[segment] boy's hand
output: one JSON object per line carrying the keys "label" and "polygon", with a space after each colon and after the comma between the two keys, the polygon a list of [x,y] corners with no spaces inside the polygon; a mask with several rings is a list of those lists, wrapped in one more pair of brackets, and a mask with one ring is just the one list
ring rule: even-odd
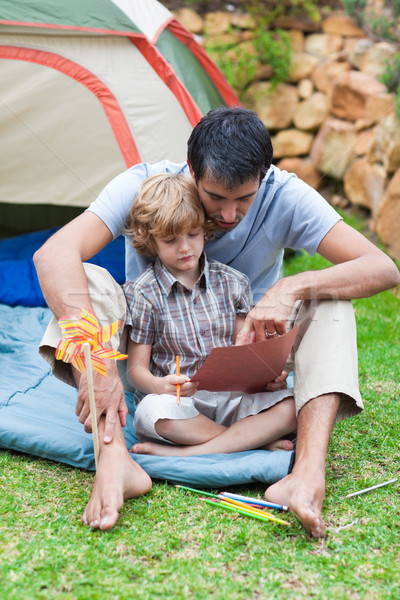
{"label": "boy's hand", "polygon": [[287,388],[287,384],[286,380],[289,374],[285,371],[283,371],[274,381],[267,384],[266,387],[267,391],[278,391]]}
{"label": "boy's hand", "polygon": [[157,384],[157,394],[165,394],[176,395],[177,391],[177,387],[178,383],[181,387],[180,390],[181,396],[191,396],[196,391],[198,384],[197,382],[191,382],[186,376],[182,375],[178,376],[174,374],[171,374],[164,377],[160,378]]}

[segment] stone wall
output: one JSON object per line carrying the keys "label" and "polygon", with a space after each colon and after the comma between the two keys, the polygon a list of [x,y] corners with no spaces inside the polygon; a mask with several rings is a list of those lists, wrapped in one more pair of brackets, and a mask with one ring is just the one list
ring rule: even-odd
{"label": "stone wall", "polygon": [[[341,204],[351,203],[369,209],[371,216],[370,225],[378,234],[394,258],[400,259],[400,123],[394,109],[394,97],[379,80],[387,61],[400,51],[398,44],[370,39],[344,12],[336,12],[318,22],[283,19],[273,25],[286,29],[291,38],[293,53],[289,81],[271,88],[271,70],[265,65],[257,69],[255,77],[246,92],[243,104],[257,113],[271,133],[275,160],[279,167],[295,173],[318,190],[327,177],[342,182],[344,197],[338,199]],[[197,36],[235,36],[235,43],[251,45],[254,22],[250,16],[226,12],[209,13],[202,18],[189,8],[183,8],[175,12],[178,19]]]}

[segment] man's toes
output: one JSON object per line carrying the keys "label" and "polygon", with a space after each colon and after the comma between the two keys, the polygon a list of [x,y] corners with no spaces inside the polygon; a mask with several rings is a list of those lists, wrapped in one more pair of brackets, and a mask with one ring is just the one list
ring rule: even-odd
{"label": "man's toes", "polygon": [[100,522],[99,527],[102,531],[105,531],[111,529],[115,524],[117,520],[118,516],[118,512],[114,509],[110,508],[107,508],[103,510],[102,515]]}

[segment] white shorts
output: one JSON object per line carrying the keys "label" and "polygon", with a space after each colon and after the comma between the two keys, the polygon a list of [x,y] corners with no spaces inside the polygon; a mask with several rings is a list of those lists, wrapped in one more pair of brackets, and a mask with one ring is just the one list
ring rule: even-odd
{"label": "white shorts", "polygon": [[293,396],[293,389],[290,388],[273,392],[266,392],[251,394],[247,394],[239,392],[222,392],[198,391],[192,397],[182,397],[178,406],[176,396],[167,394],[150,394],[144,397],[136,407],[134,424],[137,436],[140,441],[160,441],[164,443],[173,443],[158,434],[155,429],[156,422],[161,419],[169,419],[180,420],[194,418],[200,414],[205,416],[217,423],[229,427],[234,423],[248,416],[255,415],[270,408],[284,399]]}

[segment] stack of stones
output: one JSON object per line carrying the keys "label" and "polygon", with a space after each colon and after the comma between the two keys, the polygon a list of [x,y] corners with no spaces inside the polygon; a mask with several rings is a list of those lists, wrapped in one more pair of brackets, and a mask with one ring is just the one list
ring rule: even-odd
{"label": "stack of stones", "polygon": [[[289,80],[273,88],[269,80],[272,74],[269,65],[259,65],[243,100],[245,106],[255,110],[271,134],[275,161],[279,167],[295,173],[316,189],[320,188],[326,178],[341,180],[344,197],[335,197],[334,201],[343,207],[347,202],[370,210],[370,228],[376,231],[394,258],[400,259],[400,122],[395,113],[395,98],[379,79],[389,61],[400,51],[398,44],[381,40],[373,40],[343,12],[334,12],[317,23],[307,20],[281,19],[273,25],[285,29],[292,40],[293,55]],[[235,43],[244,45],[251,52],[252,34],[255,24],[251,16],[227,11],[210,12],[203,18],[187,7],[175,12],[182,24],[196,35],[228,40],[230,36],[235,36]]]}

